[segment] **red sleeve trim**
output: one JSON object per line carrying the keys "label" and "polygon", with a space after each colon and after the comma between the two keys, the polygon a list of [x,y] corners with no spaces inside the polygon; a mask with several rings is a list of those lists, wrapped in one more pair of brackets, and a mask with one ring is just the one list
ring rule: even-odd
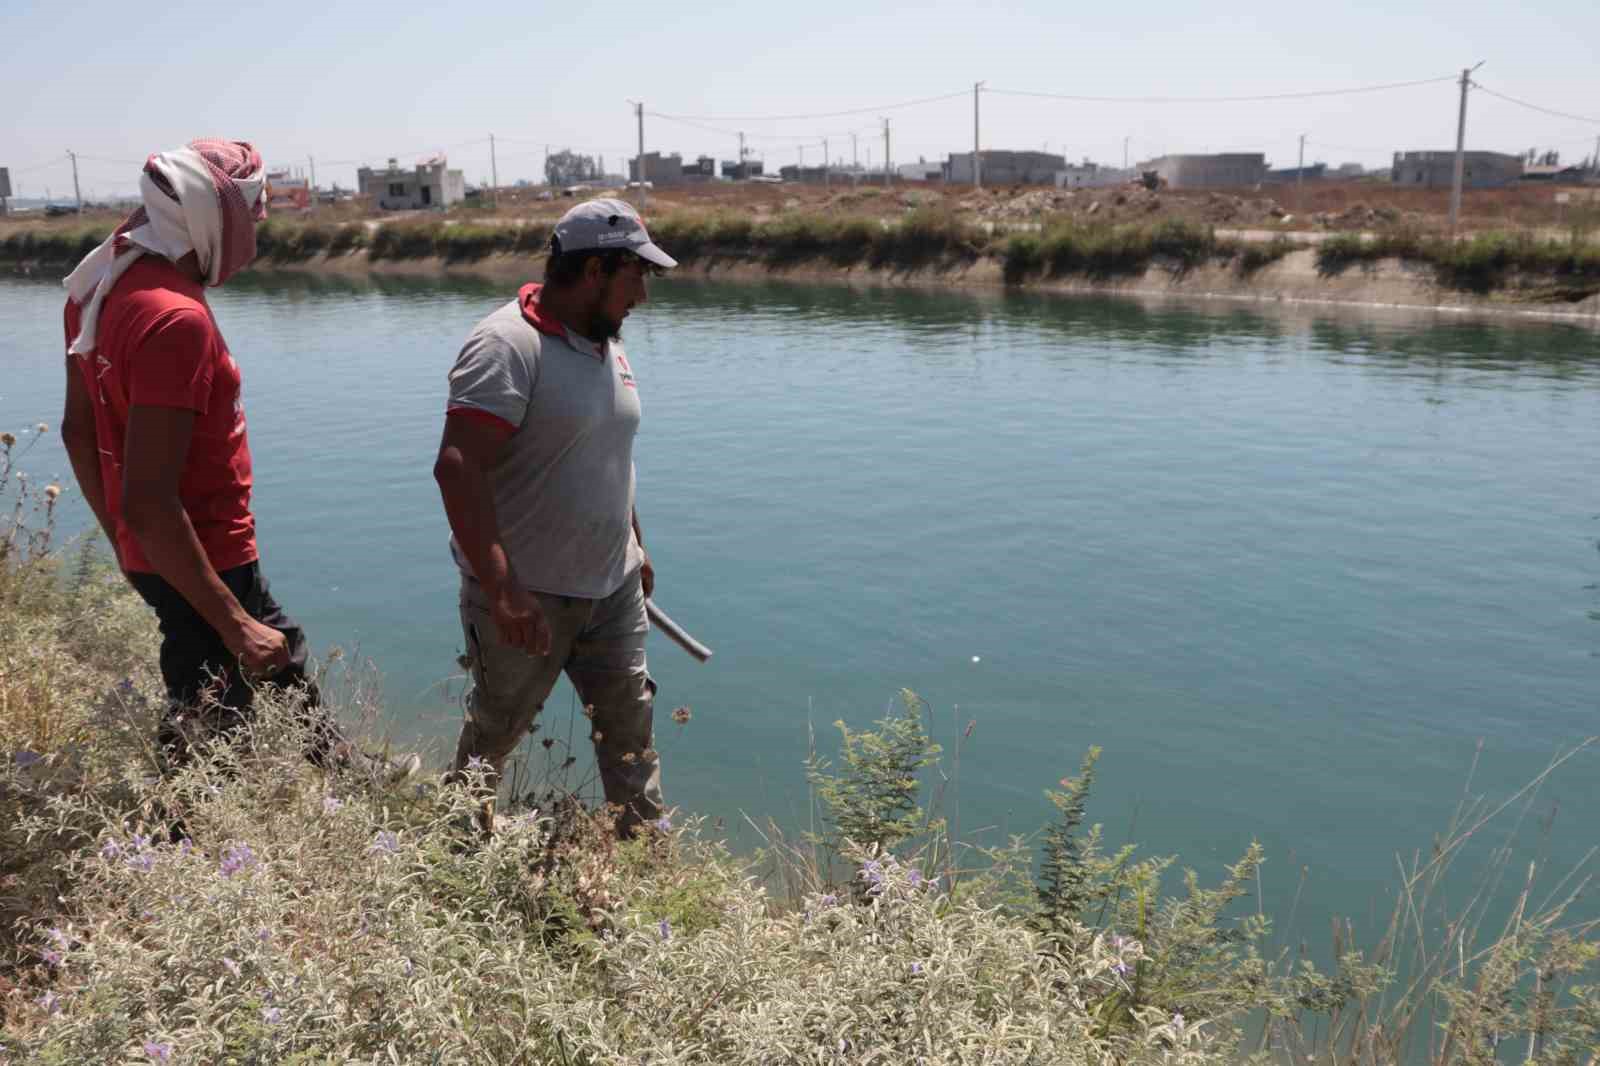
{"label": "red sleeve trim", "polygon": [[492,413],[478,408],[459,406],[447,408],[447,417],[457,417],[464,418],[485,423],[504,430],[507,435],[515,432],[518,427],[503,418]]}

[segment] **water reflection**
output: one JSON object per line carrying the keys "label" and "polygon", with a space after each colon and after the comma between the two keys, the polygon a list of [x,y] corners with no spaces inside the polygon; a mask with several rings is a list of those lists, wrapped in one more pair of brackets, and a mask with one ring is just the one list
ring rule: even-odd
{"label": "water reflection", "polygon": [[[764,329],[777,320],[791,333],[799,321],[854,330],[891,331],[933,347],[956,343],[1018,341],[1050,357],[1079,357],[1090,349],[1137,349],[1143,359],[1156,352],[1185,359],[1246,349],[1269,359],[1284,352],[1284,341],[1305,336],[1310,343],[1293,345],[1335,362],[1400,373],[1448,367],[1498,374],[1528,374],[1544,379],[1586,383],[1600,378],[1600,319],[1566,321],[1382,308],[1240,303],[1123,296],[1023,292],[1002,289],[906,288],[788,280],[724,281],[684,277],[656,282],[649,313],[684,315],[727,327],[732,320],[747,319],[742,328]],[[362,296],[376,305],[386,300],[492,307],[516,288],[516,282],[465,275],[334,274],[272,270],[243,275],[217,296],[219,304],[266,296],[273,308],[300,308]],[[7,284],[55,286],[44,279],[8,279]]]}

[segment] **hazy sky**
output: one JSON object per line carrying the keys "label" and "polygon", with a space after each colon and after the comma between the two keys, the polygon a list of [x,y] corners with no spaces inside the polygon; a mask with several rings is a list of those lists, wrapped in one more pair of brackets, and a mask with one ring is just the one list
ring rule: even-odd
{"label": "hazy sky", "polygon": [[[882,162],[881,115],[891,119],[895,162],[934,159],[972,146],[972,82],[983,78],[991,88],[1118,97],[1207,97],[1288,93],[1447,77],[1486,59],[1476,77],[1486,88],[1596,121],[1541,115],[1476,91],[1471,98],[1468,147],[1511,151],[1556,147],[1570,160],[1588,156],[1600,131],[1600,5],[1591,0],[1537,0],[1532,4],[1391,0],[1300,6],[1244,0],[1213,6],[1186,0],[1085,4],[1023,0],[1001,8],[936,1],[911,7],[822,0],[791,6],[692,3],[508,4],[498,0],[429,5],[342,3],[227,5],[182,1],[144,5],[94,0],[68,5],[6,0],[0,6],[0,42],[8,111],[0,153],[22,195],[71,194],[67,148],[78,151],[85,196],[131,191],[144,155],[203,134],[255,141],[272,165],[304,166],[315,155],[319,182],[354,186],[356,164],[444,149],[473,183],[489,176],[488,134],[497,135],[500,181],[539,177],[544,144],[602,152],[613,172],[636,145],[631,98],[662,114],[694,117],[710,130],[647,116],[646,148],[734,158],[740,128],[769,167],[819,158],[824,134],[835,159],[850,160],[854,130],[861,161]],[[1453,147],[1458,90],[1446,83],[1359,95],[1253,103],[1090,103],[987,94],[982,97],[984,148],[1043,148],[1120,164],[1126,135],[1135,159],[1172,151],[1264,150],[1275,165],[1293,165],[1298,135],[1308,135],[1307,161],[1386,163],[1394,149]],[[763,116],[829,112],[873,108],[853,116],[773,122]],[[882,105],[964,91],[955,99],[878,112]]]}

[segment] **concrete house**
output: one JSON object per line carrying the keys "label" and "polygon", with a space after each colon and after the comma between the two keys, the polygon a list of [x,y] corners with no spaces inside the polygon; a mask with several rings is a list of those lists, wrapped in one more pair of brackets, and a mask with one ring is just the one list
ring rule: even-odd
{"label": "concrete house", "polygon": [[[1450,188],[1453,184],[1455,154],[1454,150],[1395,152],[1391,179],[1393,184],[1425,188]],[[1521,180],[1525,165],[1522,156],[1488,151],[1469,151],[1464,153],[1464,170],[1463,185],[1467,188],[1491,188],[1512,185]]]}
{"label": "concrete house", "polygon": [[[981,154],[981,178],[985,185],[1040,184],[1048,185],[1055,183],[1055,174],[1067,167],[1065,156],[1036,151],[985,150]],[[972,184],[974,179],[973,168],[973,153],[951,153],[943,168],[944,181],[951,184]]]}
{"label": "concrete house", "polygon": [[1265,180],[1268,168],[1263,153],[1227,153],[1215,154],[1166,155],[1139,164],[1139,171],[1153,171],[1169,187],[1174,189],[1235,188],[1256,186]]}
{"label": "concrete house", "polygon": [[764,165],[762,161],[745,158],[742,162],[726,160],[720,162],[721,177],[731,180],[745,180],[751,177],[764,175]]}
{"label": "concrete house", "polygon": [[1104,166],[1087,160],[1079,164],[1070,164],[1055,173],[1054,178],[1056,187],[1064,189],[1113,187],[1126,184],[1136,176],[1136,171]]}
{"label": "concrete house", "polygon": [[[684,184],[685,167],[680,153],[673,153],[665,156],[658,152],[648,152],[643,155],[644,171],[643,179],[657,188]],[[640,158],[637,156],[629,161],[629,181],[640,181]]]}
{"label": "concrete house", "polygon": [[400,210],[447,207],[465,199],[465,184],[462,170],[448,170],[446,157],[441,154],[422,161],[411,170],[400,169],[396,158],[389,159],[387,167],[380,170],[364,167],[358,169],[358,187],[361,195],[370,198],[374,205],[384,210]]}
{"label": "concrete house", "polygon": [[1530,183],[1565,185],[1584,185],[1590,176],[1590,169],[1587,165],[1573,164],[1536,164],[1526,167],[1521,177],[1521,182]]}

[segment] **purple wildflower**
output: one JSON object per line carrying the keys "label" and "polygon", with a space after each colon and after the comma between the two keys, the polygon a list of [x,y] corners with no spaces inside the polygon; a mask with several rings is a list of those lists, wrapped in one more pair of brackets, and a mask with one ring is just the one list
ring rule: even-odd
{"label": "purple wildflower", "polygon": [[1114,971],[1121,977],[1126,977],[1130,971],[1130,967],[1126,961],[1120,960],[1113,967]]}
{"label": "purple wildflower", "polygon": [[1172,1025],[1178,1030],[1180,1034],[1184,1031],[1185,1021],[1183,1013],[1179,1012],[1173,1014]]}
{"label": "purple wildflower", "polygon": [[27,769],[43,761],[44,757],[36,752],[25,750],[20,750],[15,755],[15,763],[18,769]]}
{"label": "purple wildflower", "polygon": [[663,815],[653,823],[654,827],[661,833],[669,833],[672,829],[672,822],[669,816]]}
{"label": "purple wildflower", "polygon": [[884,886],[886,877],[882,863],[876,860],[869,860],[861,867],[860,876],[869,885],[869,892],[881,891]]}
{"label": "purple wildflower", "polygon": [[152,870],[155,864],[155,856],[149,852],[140,852],[128,855],[126,861],[128,866],[141,872],[147,873]]}
{"label": "purple wildflower", "polygon": [[837,905],[838,901],[838,897],[833,892],[825,895],[821,898],[820,903],[823,907],[831,907]]}
{"label": "purple wildflower", "polygon": [[42,959],[48,964],[54,966],[60,966],[63,957],[61,953],[52,949],[44,949],[41,953]]}
{"label": "purple wildflower", "polygon": [[385,830],[379,832],[376,836],[370,850],[376,853],[392,854],[398,851],[399,843],[397,834],[391,831]]}
{"label": "purple wildflower", "polygon": [[151,842],[150,836],[136,833],[130,838],[130,843],[134,850],[141,851],[149,847]]}
{"label": "purple wildflower", "polygon": [[60,950],[66,951],[70,945],[70,939],[59,927],[53,927],[47,931],[47,936]]}
{"label": "purple wildflower", "polygon": [[333,796],[324,797],[322,806],[324,815],[329,816],[336,814],[343,806],[343,801]]}
{"label": "purple wildflower", "polygon": [[162,1043],[151,1041],[144,1041],[143,1046],[144,1052],[151,1060],[164,1063],[170,1061],[172,1049],[171,1043]]}
{"label": "purple wildflower", "polygon": [[230,878],[236,874],[257,864],[258,860],[255,854],[248,844],[242,843],[228,845],[224,852],[220,864],[219,869],[223,876]]}
{"label": "purple wildflower", "polygon": [[664,918],[658,923],[658,932],[660,937],[663,941],[667,941],[671,939],[672,933],[669,921]]}
{"label": "purple wildflower", "polygon": [[913,867],[909,869],[907,877],[909,885],[913,888],[921,887],[924,879],[923,875],[919,868]]}
{"label": "purple wildflower", "polygon": [[914,975],[920,975],[923,971],[923,965],[919,962],[912,962],[910,965],[910,972]]}
{"label": "purple wildflower", "polygon": [[269,942],[271,938],[271,932],[268,928],[263,928],[258,931],[257,938],[260,942],[265,943]]}
{"label": "purple wildflower", "polygon": [[101,858],[109,861],[118,858],[122,853],[122,847],[113,839],[108,838],[104,843],[100,851]]}
{"label": "purple wildflower", "polygon": [[229,957],[222,957],[221,961],[223,965],[230,973],[233,977],[238,978],[241,976],[241,968],[236,960]]}
{"label": "purple wildflower", "polygon": [[280,1023],[282,1019],[282,1012],[280,1008],[274,1007],[269,1007],[261,1009],[262,1021],[269,1025],[276,1025]]}
{"label": "purple wildflower", "polygon": [[53,991],[49,991],[41,995],[35,1003],[50,1015],[58,1013],[60,1009],[60,998],[58,994]]}

